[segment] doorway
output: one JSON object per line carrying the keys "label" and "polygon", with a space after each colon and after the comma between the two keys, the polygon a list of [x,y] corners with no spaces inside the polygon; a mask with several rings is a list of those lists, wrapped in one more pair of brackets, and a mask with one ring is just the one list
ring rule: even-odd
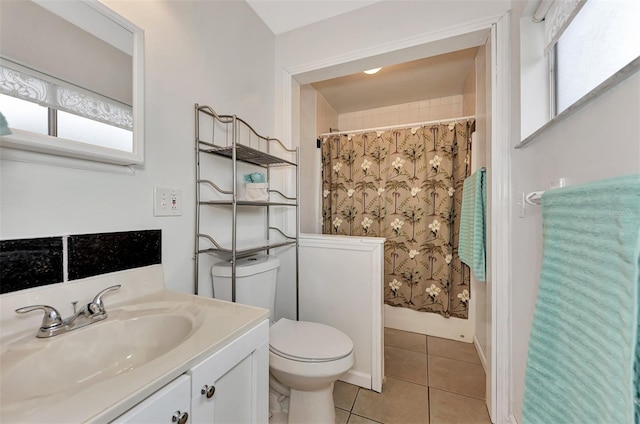
{"label": "doorway", "polygon": [[[484,115],[486,140],[491,140],[484,155],[489,159],[491,170],[488,178],[489,204],[488,258],[489,278],[486,285],[485,312],[478,323],[486,332],[486,345],[482,347],[485,358],[487,406],[493,422],[506,422],[509,418],[509,399],[508,302],[509,254],[508,250],[510,185],[508,105],[510,96],[508,88],[509,75],[508,38],[508,14],[480,30],[475,25],[473,31],[463,28],[456,29],[459,34],[443,39],[429,35],[411,40],[411,48],[388,47],[386,52],[376,55],[377,64],[382,65],[395,61],[405,53],[405,61],[421,57],[427,57],[477,46],[484,46],[487,50],[487,107]],[[367,52],[357,52],[348,57],[343,56],[325,60],[322,64],[310,63],[282,70],[282,100],[283,136],[285,140],[296,140],[300,130],[300,86],[349,73],[349,69],[365,70],[373,57],[367,56]],[[500,226],[491,226],[491,222],[500,222]]]}

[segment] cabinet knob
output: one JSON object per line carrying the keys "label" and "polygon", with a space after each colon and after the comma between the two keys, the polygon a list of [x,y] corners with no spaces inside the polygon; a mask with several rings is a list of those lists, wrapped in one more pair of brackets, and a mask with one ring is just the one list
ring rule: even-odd
{"label": "cabinet knob", "polygon": [[187,412],[182,412],[178,410],[173,414],[172,418],[172,422],[180,424],[184,424],[188,421],[189,415]]}
{"label": "cabinet knob", "polygon": [[212,386],[204,385],[201,390],[201,394],[206,396],[209,399],[213,397],[215,392],[215,386]]}

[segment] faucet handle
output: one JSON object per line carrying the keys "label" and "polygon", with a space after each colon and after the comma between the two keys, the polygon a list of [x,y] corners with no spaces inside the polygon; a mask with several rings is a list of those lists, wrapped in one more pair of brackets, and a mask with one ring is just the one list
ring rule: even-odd
{"label": "faucet handle", "polygon": [[101,313],[105,313],[105,308],[104,304],[102,300],[102,296],[108,292],[117,290],[121,288],[121,285],[115,285],[105,289],[101,291],[95,296],[93,300],[89,305],[89,309],[92,314]]}
{"label": "faucet handle", "polygon": [[43,320],[41,325],[41,329],[52,329],[57,328],[62,326],[62,319],[58,311],[54,308],[50,306],[46,305],[32,305],[16,309],[15,312],[22,314],[42,309],[44,311],[44,315]]}

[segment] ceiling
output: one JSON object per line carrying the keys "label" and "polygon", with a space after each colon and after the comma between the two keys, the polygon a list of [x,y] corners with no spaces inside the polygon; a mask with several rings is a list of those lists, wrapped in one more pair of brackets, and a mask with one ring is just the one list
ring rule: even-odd
{"label": "ceiling", "polygon": [[378,2],[382,0],[261,0],[246,0],[247,2],[254,11],[272,31],[276,35],[308,25],[358,9]]}
{"label": "ceiling", "polygon": [[[297,75],[296,79],[302,84],[312,82],[313,86],[339,114],[435,98],[462,94],[465,82],[477,52],[477,46],[486,42],[486,34],[474,34],[473,40],[466,40],[453,53],[439,54],[444,51],[448,52],[455,49],[438,50],[436,43],[432,43],[434,51],[425,51],[423,55],[413,56],[424,58],[383,67],[381,71],[373,75],[367,75],[361,72],[348,75],[359,67],[354,62],[349,72],[342,72],[339,66],[321,70],[327,80],[322,80],[311,75],[306,76]],[[383,0],[245,0],[254,11],[276,35],[312,24],[368,6]],[[400,61],[382,57],[376,58],[372,57],[362,70]]]}
{"label": "ceiling", "polygon": [[462,50],[390,66],[384,67],[376,74],[368,75],[361,72],[354,74],[313,83],[312,85],[326,100],[338,114],[436,98],[462,94],[466,79],[473,64],[478,48],[474,47]]}

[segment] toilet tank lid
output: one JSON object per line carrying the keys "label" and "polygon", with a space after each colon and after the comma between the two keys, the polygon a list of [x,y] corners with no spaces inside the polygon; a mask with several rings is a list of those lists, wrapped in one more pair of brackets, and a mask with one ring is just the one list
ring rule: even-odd
{"label": "toilet tank lid", "polygon": [[[273,270],[279,267],[280,262],[278,257],[270,255],[256,255],[236,260],[236,277],[244,277],[253,275]],[[215,264],[212,268],[212,274],[216,277],[231,277],[232,271],[231,261],[226,261]]]}

